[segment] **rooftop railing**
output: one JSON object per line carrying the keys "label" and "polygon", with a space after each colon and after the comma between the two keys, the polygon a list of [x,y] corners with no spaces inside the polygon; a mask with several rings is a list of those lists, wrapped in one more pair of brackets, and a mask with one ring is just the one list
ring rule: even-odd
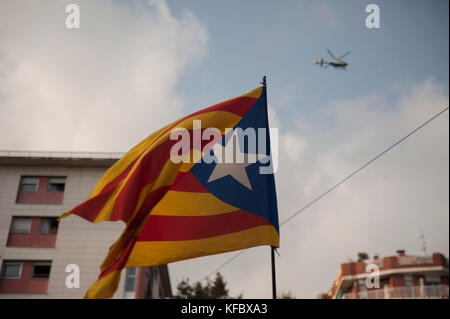
{"label": "rooftop railing", "polygon": [[433,259],[432,256],[427,256],[421,257],[417,256],[413,256],[411,257],[407,256],[405,257],[399,257],[398,260],[398,265],[412,265],[427,264],[431,264],[433,263]]}
{"label": "rooftop railing", "polygon": [[120,152],[91,152],[69,151],[22,151],[4,150],[0,150],[0,157],[18,157],[41,158],[72,158],[95,159],[118,159],[122,157],[126,153]]}
{"label": "rooftop railing", "polygon": [[369,291],[365,291],[357,293],[347,293],[342,295],[342,299],[424,299],[431,298],[442,299],[449,298],[449,286],[443,285],[429,285],[425,286],[421,286],[401,287],[378,289]]}

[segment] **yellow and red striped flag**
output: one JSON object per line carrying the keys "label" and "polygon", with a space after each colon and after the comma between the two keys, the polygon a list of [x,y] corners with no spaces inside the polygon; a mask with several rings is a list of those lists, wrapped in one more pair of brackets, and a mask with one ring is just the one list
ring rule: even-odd
{"label": "yellow and red striped flag", "polygon": [[[279,246],[278,218],[275,185],[273,174],[261,174],[259,169],[264,165],[260,162],[248,163],[237,163],[235,169],[232,163],[208,162],[202,160],[207,154],[211,156],[218,145],[226,148],[228,131],[239,127],[244,130],[248,128],[264,128],[268,152],[270,152],[267,111],[266,87],[259,87],[251,92],[217,104],[184,117],[168,125],[149,136],[132,149],[110,168],[101,178],[86,201],[61,215],[61,219],[73,213],[92,222],[123,220],[126,224],[126,229],[110,249],[102,265],[99,278],[87,291],[85,298],[111,298],[119,285],[121,269],[130,267],[161,265],[176,261],[263,245]],[[181,150],[180,157],[194,159],[189,162],[177,161],[171,157],[171,150],[180,141],[171,138],[171,133],[177,130],[188,132],[190,148]],[[220,132],[219,136],[210,133],[209,128],[217,128]],[[201,123],[201,128],[196,127],[196,123]]]}

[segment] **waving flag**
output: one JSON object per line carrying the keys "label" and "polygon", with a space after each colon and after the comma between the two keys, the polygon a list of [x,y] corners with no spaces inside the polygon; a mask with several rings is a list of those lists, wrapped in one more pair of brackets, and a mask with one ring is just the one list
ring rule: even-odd
{"label": "waving flag", "polygon": [[[187,116],[155,132],[136,146],[106,172],[85,202],[63,214],[60,218],[74,214],[93,222],[123,220],[127,225],[122,235],[111,248],[101,267],[99,279],[91,286],[86,294],[86,298],[108,298],[113,295],[119,283],[121,270],[128,267],[160,265],[176,261],[263,245],[279,246],[279,232],[276,193],[273,173],[261,173],[271,162],[269,131],[267,113],[266,88],[260,87],[246,94],[220,103]],[[257,149],[237,138],[236,131],[247,132],[254,131],[258,142]],[[181,148],[174,159],[174,150],[181,141],[172,137],[179,131],[188,137],[188,148]],[[234,161],[223,160],[231,146]],[[242,161],[235,160],[239,155],[246,159]],[[216,134],[211,134],[211,128],[216,128]]]}

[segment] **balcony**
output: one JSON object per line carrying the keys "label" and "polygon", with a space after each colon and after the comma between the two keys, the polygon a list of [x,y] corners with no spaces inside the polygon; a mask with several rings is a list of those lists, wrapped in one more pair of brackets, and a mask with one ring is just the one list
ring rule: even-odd
{"label": "balcony", "polygon": [[401,266],[415,265],[428,264],[433,264],[433,257],[431,256],[420,257],[418,256],[406,256],[402,257],[399,257],[398,260],[398,265]]}
{"label": "balcony", "polygon": [[428,286],[398,287],[394,288],[389,288],[379,289],[368,291],[356,293],[347,293],[342,295],[342,299],[425,299],[429,298],[438,299],[449,299],[449,286],[443,285],[430,285]]}

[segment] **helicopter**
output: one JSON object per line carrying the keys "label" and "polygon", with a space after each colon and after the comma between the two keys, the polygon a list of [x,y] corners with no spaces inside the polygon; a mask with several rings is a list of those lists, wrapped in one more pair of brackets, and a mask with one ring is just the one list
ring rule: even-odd
{"label": "helicopter", "polygon": [[329,61],[325,61],[322,57],[319,61],[319,59],[315,59],[314,62],[316,64],[323,68],[326,68],[331,65],[332,66],[336,68],[341,68],[345,70],[348,65],[348,63],[342,60],[345,57],[350,54],[350,51],[347,52],[340,56],[337,59],[329,49],[326,49],[327,53],[333,58]]}

